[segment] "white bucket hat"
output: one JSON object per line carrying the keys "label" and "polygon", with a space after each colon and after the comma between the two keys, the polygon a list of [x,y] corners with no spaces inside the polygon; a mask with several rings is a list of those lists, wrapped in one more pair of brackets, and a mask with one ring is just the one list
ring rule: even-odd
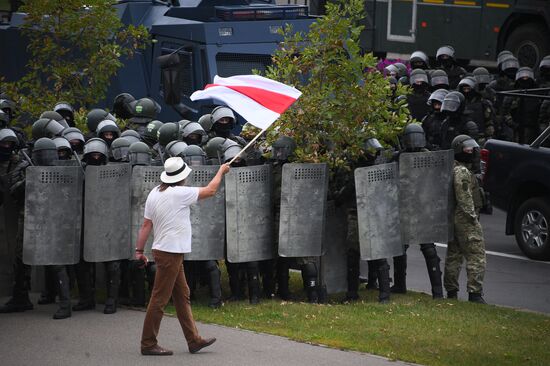
{"label": "white bucket hat", "polygon": [[181,157],[171,157],[166,160],[164,164],[165,171],[161,173],[161,181],[168,184],[176,183],[182,181],[188,177],[192,170],[187,165]]}

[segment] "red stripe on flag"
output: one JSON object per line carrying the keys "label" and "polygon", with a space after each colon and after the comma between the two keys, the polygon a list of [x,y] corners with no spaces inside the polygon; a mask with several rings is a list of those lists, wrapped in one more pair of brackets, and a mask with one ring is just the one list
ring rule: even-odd
{"label": "red stripe on flag", "polygon": [[287,95],[256,87],[246,86],[220,85],[221,84],[207,84],[204,89],[211,87],[220,86],[229,88],[246,96],[263,106],[277,113],[281,114],[293,104],[296,100],[296,99]]}

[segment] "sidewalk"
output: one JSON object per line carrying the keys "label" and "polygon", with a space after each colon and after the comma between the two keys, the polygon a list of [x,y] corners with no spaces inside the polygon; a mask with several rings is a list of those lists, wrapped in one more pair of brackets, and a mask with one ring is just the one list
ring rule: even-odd
{"label": "sidewalk", "polygon": [[[207,324],[198,324],[200,334],[205,337],[217,337],[217,343],[192,356],[188,351],[177,319],[165,316],[160,329],[159,342],[162,346],[175,351],[173,356],[154,357],[140,355],[139,343],[144,316],[144,312],[121,309],[115,314],[105,316],[102,312],[102,306],[98,305],[96,311],[73,312],[72,318],[54,321],[51,317],[56,309],[56,305],[36,305],[34,310],[21,313],[7,314],[0,314],[0,348],[1,362],[2,366],[55,365],[103,365],[116,366],[136,365],[171,365],[208,366],[212,365],[235,366],[289,366],[294,365],[323,366],[346,365],[393,366],[412,365],[408,363],[392,361],[380,357],[362,353],[343,351],[291,341],[285,338]],[[5,303],[8,299],[0,298],[1,303]]]}

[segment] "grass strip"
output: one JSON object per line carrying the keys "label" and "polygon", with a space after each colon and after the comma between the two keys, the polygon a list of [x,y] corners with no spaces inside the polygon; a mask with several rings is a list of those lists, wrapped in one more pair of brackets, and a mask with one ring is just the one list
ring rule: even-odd
{"label": "grass strip", "polygon": [[[470,366],[475,365],[550,365],[550,316],[489,305],[481,305],[452,300],[434,300],[425,294],[411,292],[405,295],[393,295],[390,304],[382,305],[377,303],[377,291],[360,289],[361,302],[342,304],[337,300],[343,296],[333,296],[327,305],[307,304],[303,295],[295,301],[287,302],[275,299],[262,301],[259,305],[252,306],[246,301],[226,302],[222,308],[213,310],[208,307],[207,289],[203,287],[195,292],[197,300],[193,301],[194,316],[198,321],[282,336],[297,341],[324,345],[335,348],[370,353],[393,359],[428,365]],[[297,294],[301,294],[301,280],[298,273],[292,273],[291,288]],[[224,275],[223,287],[228,289],[227,280]],[[174,314],[174,309],[170,305],[166,312]]]}

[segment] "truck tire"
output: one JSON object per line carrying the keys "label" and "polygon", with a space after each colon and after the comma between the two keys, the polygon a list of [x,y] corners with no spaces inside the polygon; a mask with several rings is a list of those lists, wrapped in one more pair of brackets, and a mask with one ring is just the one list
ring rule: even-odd
{"label": "truck tire", "polygon": [[514,228],[516,240],[520,248],[525,255],[532,259],[545,261],[550,260],[550,199],[542,197],[534,197],[523,202],[516,213],[514,223]]}
{"label": "truck tire", "polygon": [[524,24],[514,29],[508,36],[505,43],[505,49],[511,51],[518,59],[521,66],[527,66],[535,69],[539,64],[541,59],[550,53],[550,33],[544,25],[540,24]]}

